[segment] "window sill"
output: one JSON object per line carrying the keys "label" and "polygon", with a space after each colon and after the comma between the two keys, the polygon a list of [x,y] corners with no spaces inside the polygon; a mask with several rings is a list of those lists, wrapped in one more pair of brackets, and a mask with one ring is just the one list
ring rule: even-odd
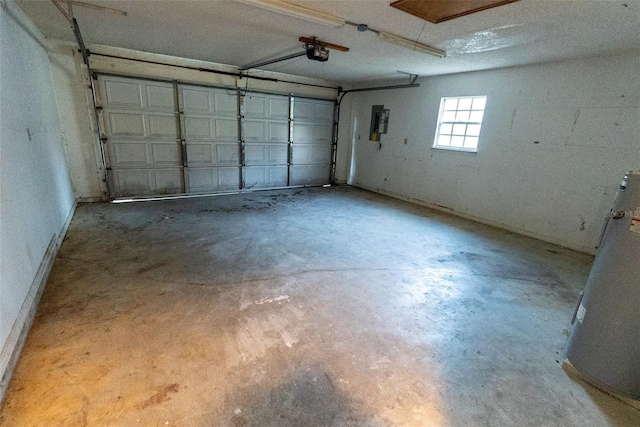
{"label": "window sill", "polygon": [[477,148],[475,149],[468,148],[454,147],[439,146],[431,147],[431,148],[437,150],[452,151],[456,152],[477,153]]}

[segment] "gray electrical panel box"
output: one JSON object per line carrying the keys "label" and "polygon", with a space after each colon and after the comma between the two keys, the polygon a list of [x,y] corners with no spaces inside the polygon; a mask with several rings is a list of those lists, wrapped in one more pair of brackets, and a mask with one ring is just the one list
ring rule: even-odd
{"label": "gray electrical panel box", "polygon": [[390,109],[384,109],[384,105],[373,105],[372,110],[371,123],[369,140],[379,142],[381,134],[386,134],[388,126],[389,115]]}

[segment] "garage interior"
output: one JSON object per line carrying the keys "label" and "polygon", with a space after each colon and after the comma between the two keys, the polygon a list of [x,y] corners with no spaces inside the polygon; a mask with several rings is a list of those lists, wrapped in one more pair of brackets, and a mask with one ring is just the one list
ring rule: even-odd
{"label": "garage interior", "polygon": [[[539,0],[456,2],[433,0],[290,1],[266,0],[188,1],[115,0],[71,1],[0,0],[0,175],[0,373],[0,425],[205,425],[626,426],[640,425],[639,402],[595,387],[564,364],[578,306],[624,173],[640,169],[640,1]],[[626,340],[640,344],[639,329]]]}

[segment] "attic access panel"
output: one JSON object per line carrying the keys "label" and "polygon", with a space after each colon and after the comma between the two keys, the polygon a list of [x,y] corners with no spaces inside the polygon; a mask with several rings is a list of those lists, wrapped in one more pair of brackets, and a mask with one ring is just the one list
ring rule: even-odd
{"label": "attic access panel", "polygon": [[390,4],[390,6],[435,24],[467,15],[518,1],[519,0],[399,0]]}

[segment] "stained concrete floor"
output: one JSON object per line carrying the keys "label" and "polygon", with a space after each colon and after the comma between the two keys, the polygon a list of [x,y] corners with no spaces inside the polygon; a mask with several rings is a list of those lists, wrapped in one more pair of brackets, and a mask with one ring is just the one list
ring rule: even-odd
{"label": "stained concrete floor", "polygon": [[525,237],[352,188],[339,187],[127,204],[88,204],[79,207],[59,253],[0,415],[2,426],[167,426],[352,426],[640,426],[640,412],[564,373],[560,365],[574,303],[589,273],[591,257]]}

